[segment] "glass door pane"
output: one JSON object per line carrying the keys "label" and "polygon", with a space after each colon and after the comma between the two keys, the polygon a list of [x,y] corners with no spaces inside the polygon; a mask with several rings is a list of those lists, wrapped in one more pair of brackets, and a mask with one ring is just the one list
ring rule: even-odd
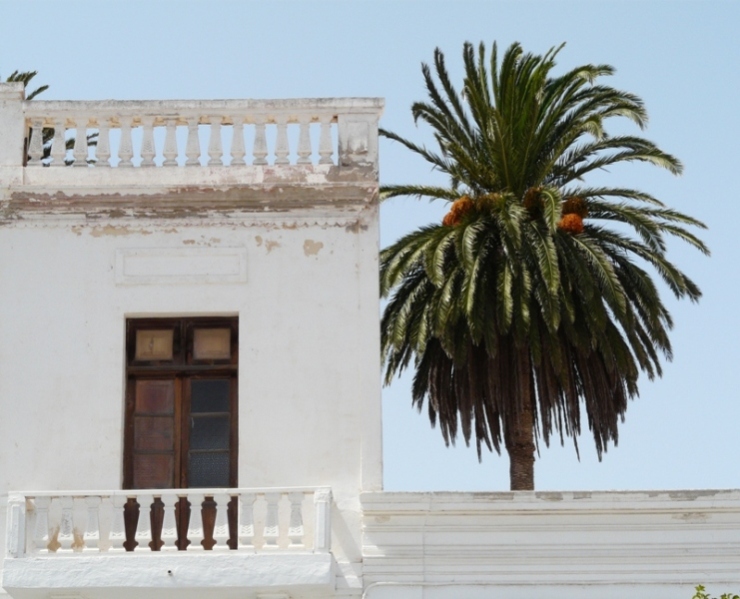
{"label": "glass door pane", "polygon": [[190,488],[203,487],[229,487],[230,477],[231,416],[230,412],[231,396],[231,378],[210,378],[208,379],[190,379],[190,413],[188,463],[188,484]]}

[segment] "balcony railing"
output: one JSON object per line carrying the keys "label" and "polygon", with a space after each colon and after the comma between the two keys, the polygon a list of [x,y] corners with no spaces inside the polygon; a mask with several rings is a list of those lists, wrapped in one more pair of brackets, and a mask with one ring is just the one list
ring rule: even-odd
{"label": "balcony railing", "polygon": [[0,166],[55,167],[70,166],[92,168],[202,167],[277,166],[304,165],[377,166],[377,124],[384,102],[376,98],[336,98],[277,100],[108,101],[25,101],[21,84],[0,83],[0,126],[3,130],[3,146],[0,150]]}
{"label": "balcony railing", "polygon": [[302,488],[270,489],[219,489],[149,490],[100,492],[39,492],[11,495],[8,508],[8,557],[49,556],[98,553],[204,551],[233,551],[257,553],[274,551],[326,553],[330,551],[331,492],[326,488],[306,489]]}

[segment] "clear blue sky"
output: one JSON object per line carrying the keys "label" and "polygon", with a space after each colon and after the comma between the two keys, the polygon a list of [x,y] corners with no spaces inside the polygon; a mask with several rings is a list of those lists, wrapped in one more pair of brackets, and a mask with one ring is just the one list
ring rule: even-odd
{"label": "clear blue sky", "polygon": [[[567,41],[558,59],[563,70],[585,62],[610,63],[619,70],[611,82],[644,98],[652,121],[645,135],[685,162],[685,174],[679,179],[653,168],[634,166],[606,174],[612,182],[642,188],[710,225],[704,236],[714,255],[709,259],[676,244],[671,257],[699,283],[705,295],[699,305],[669,301],[675,320],[673,362],[666,365],[663,379],[641,384],[641,396],[629,408],[617,448],[611,447],[599,464],[587,432],[581,440],[580,464],[570,442],[543,449],[535,470],[537,490],[582,489],[740,488],[740,394],[737,383],[740,325],[737,307],[740,205],[737,195],[740,78],[740,2],[608,1],[566,2],[434,1],[186,1],[40,1],[0,0],[0,77],[16,69],[40,71],[37,80],[51,86],[44,99],[279,98],[283,97],[380,96],[387,100],[382,126],[421,141],[429,141],[428,132],[414,127],[408,107],[424,95],[419,63],[431,60],[436,45],[445,52],[454,77],[458,79],[463,41],[509,44],[516,40],[535,53]],[[507,490],[507,458],[487,454],[479,465],[473,448],[445,449],[440,433],[411,409],[407,378],[384,390],[385,485],[390,490]],[[442,217],[445,205],[396,199],[381,207],[382,246],[417,226]],[[440,181],[426,165],[385,140],[381,145],[381,180],[386,183]]]}

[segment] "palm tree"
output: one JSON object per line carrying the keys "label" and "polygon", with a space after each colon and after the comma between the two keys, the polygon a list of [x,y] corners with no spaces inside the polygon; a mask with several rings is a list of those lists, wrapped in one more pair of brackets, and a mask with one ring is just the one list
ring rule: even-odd
{"label": "palm tree", "polygon": [[[25,89],[32,79],[37,75],[37,71],[26,71],[22,72],[15,70],[11,75],[6,78],[6,82],[10,83],[13,82],[22,82]],[[25,99],[30,100],[48,89],[49,85],[42,85],[31,92],[26,94]]]}
{"label": "palm tree", "polygon": [[673,323],[653,280],[655,272],[677,297],[697,301],[701,290],[666,257],[666,236],[675,236],[707,254],[707,247],[686,228],[704,224],[669,207],[647,193],[625,187],[589,186],[586,180],[591,173],[621,162],[647,162],[679,175],[681,162],[641,136],[609,135],[604,127],[610,119],[627,118],[643,129],[648,118],[641,99],[634,95],[602,84],[598,80],[615,72],[611,66],[587,64],[557,76],[552,73],[561,45],[541,56],[525,53],[518,43],[507,49],[500,61],[495,43],[489,60],[482,43],[477,51],[467,42],[463,51],[465,75],[461,94],[452,86],[441,50],[434,53],[435,78],[427,65],[421,65],[429,99],[412,105],[413,118],[432,127],[438,150],[429,149],[383,129],[381,135],[398,142],[449,176],[449,186],[384,185],[380,197],[409,196],[446,200],[452,204],[442,223],[426,226],[406,236],[381,252],[381,294],[390,298],[381,321],[381,338],[386,384],[413,362],[412,402],[420,411],[425,403],[433,427],[438,420],[446,444],[454,443],[459,428],[467,445],[474,438],[480,460],[483,446],[500,453],[502,442],[509,455],[511,490],[534,489],[534,456],[541,438],[547,445],[553,432],[577,439],[584,411],[600,459],[609,442],[617,443],[619,422],[637,391],[640,372],[651,378],[661,375],[661,358],[672,359],[668,332]]}

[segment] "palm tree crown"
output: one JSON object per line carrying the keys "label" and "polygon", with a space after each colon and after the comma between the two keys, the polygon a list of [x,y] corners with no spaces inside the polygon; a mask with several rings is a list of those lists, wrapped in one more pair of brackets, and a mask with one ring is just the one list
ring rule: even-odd
{"label": "palm tree crown", "polygon": [[680,174],[681,162],[641,136],[608,135],[606,121],[622,116],[643,129],[648,118],[641,98],[598,82],[615,71],[609,65],[583,65],[557,76],[552,73],[560,46],[538,57],[513,44],[499,60],[495,43],[489,60],[482,43],[477,50],[467,42],[463,51],[465,75],[461,94],[451,84],[441,50],[434,55],[435,78],[426,64],[422,68],[429,99],[412,105],[413,118],[431,126],[439,150],[430,150],[383,129],[381,135],[399,142],[449,176],[450,186],[383,185],[382,198],[404,195],[442,199],[452,203],[443,223],[430,225],[408,235],[381,252],[381,293],[390,297],[381,324],[386,383],[412,362],[416,370],[411,397],[420,410],[425,403],[433,426],[438,420],[446,443],[455,442],[459,426],[466,444],[474,438],[480,457],[483,446],[500,452],[502,440],[510,456],[512,489],[533,488],[534,450],[539,436],[548,444],[552,432],[577,438],[584,410],[599,458],[610,440],[614,442],[629,399],[637,395],[640,371],[652,378],[661,374],[660,357],[672,358],[668,332],[673,322],[647,269],[657,273],[677,297],[699,300],[700,289],[666,258],[665,236],[676,236],[708,254],[706,246],[685,226],[704,227],[699,221],[671,209],[647,193],[624,187],[591,187],[585,182],[589,173],[623,162],[647,162]]}

